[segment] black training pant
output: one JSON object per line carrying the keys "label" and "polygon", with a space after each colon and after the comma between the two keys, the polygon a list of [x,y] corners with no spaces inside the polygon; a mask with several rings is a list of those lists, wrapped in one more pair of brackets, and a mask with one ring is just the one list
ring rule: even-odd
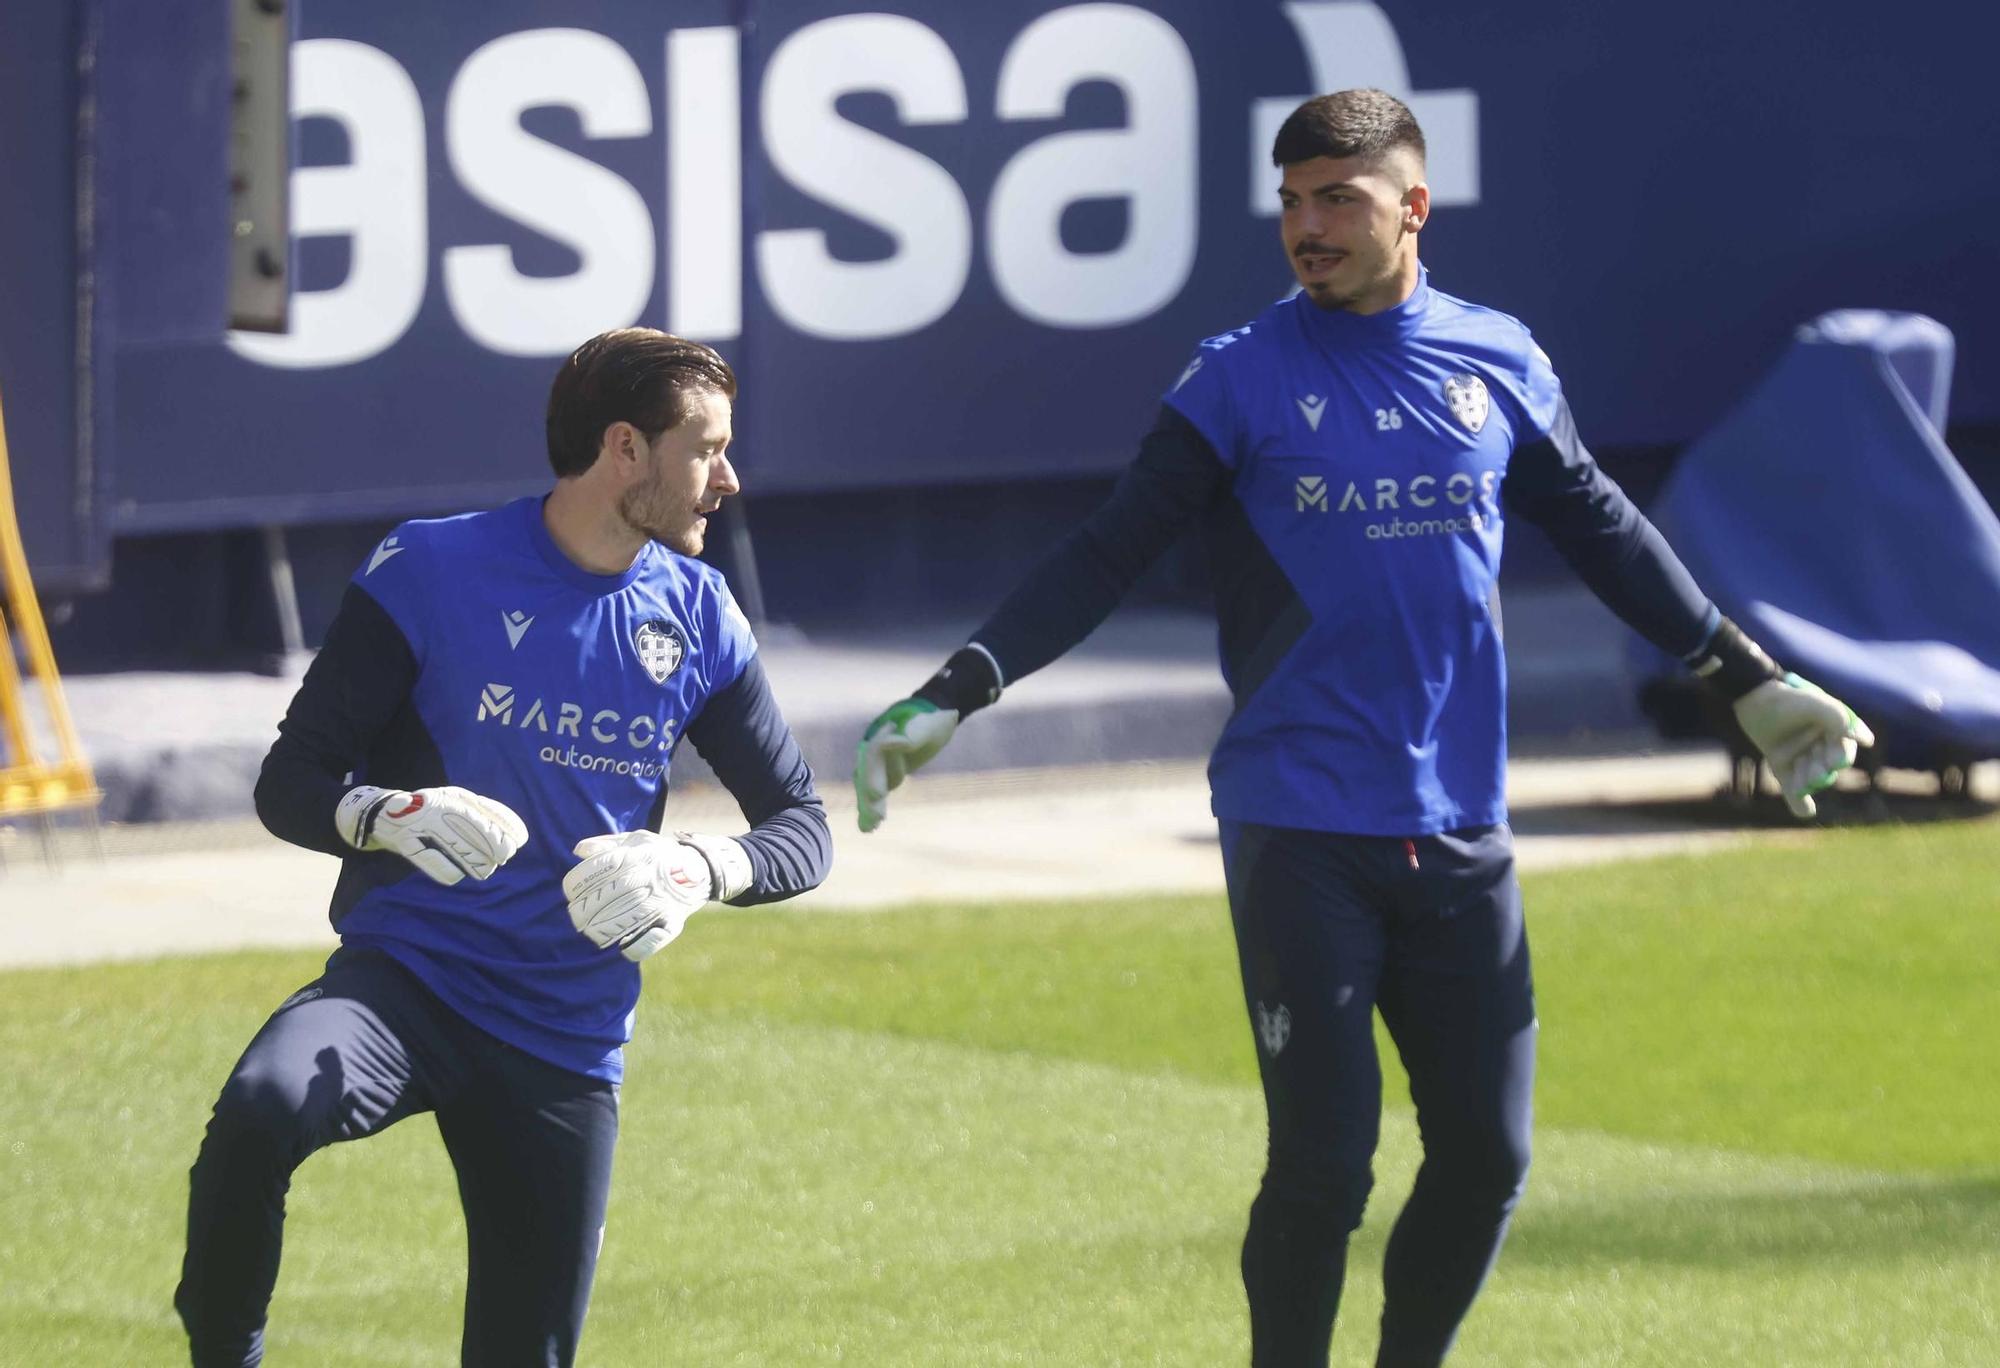
{"label": "black training pant", "polygon": [[549,1368],[574,1362],[602,1235],[617,1126],[616,1086],[541,1061],[480,1031],[443,1005],[409,972],[379,951],[337,951],[322,977],[287,999],[253,1039],[222,1090],[192,1173],[187,1250],[175,1304],[189,1333],[195,1368],[244,1368],[262,1362],[264,1324],[279,1265],[285,1198],[294,1168],[324,1145],[368,1137],[415,1113],[433,1111],[457,1175],[470,1247],[461,1362],[481,1368]]}
{"label": "black training pant", "polygon": [[1230,903],[1268,1110],[1270,1153],[1242,1252],[1255,1368],[1325,1368],[1350,1236],[1363,1217],[1379,1130],[1381,1078],[1371,1017],[1379,1009],[1409,1076],[1425,1156],[1387,1248],[1379,1366],[1396,1368],[1440,1363],[1498,1251],[1526,1178],[1528,1162],[1536,1011],[1510,831],[1504,824],[1411,839],[1350,836],[1224,821],[1221,828]]}

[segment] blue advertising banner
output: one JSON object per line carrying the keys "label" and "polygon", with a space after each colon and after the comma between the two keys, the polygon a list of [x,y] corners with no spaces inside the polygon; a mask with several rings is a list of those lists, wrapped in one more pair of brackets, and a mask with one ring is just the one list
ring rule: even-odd
{"label": "blue advertising banner", "polygon": [[78,376],[87,370],[78,331],[76,171],[79,18],[67,5],[44,2],[9,6],[0,18],[0,215],[0,409],[4,409],[13,490],[25,548],[40,589],[62,591],[100,586],[108,573],[108,546],[101,508],[94,498],[96,466],[85,423],[80,423]]}
{"label": "blue advertising banner", "polygon": [[114,526],[128,532],[383,516],[493,502],[546,483],[540,424],[548,379],[566,351],[597,330],[637,322],[711,340],[740,368],[740,464],[750,493],[1056,478],[1121,466],[1198,339],[1235,327],[1289,287],[1267,147],[1279,119],[1317,91],[1374,84],[1406,97],[1429,134],[1435,212],[1423,238],[1435,285],[1524,318],[1557,364],[1587,439],[1598,446],[1682,443],[1705,429],[1774,362],[1797,323],[1837,306],[1926,312],[1953,329],[1961,356],[1953,419],[2000,421],[2000,179],[1987,172],[1993,14],[1937,1],[1649,5],[1330,3],[987,4],[911,0],[869,9],[817,0],[604,0],[444,7],[352,0],[305,9],[293,53],[295,300],[289,335],[99,340],[114,409],[99,442],[115,450]]}

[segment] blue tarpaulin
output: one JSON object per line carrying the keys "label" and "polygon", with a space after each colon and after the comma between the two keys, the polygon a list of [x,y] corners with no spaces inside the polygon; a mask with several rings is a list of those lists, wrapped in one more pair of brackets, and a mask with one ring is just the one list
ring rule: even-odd
{"label": "blue tarpaulin", "polygon": [[1949,330],[1923,316],[1854,310],[1825,315],[1802,328],[1775,368],[1743,402],[1683,454],[1652,515],[1707,593],[1780,661],[1846,700],[1875,726],[1883,741],[1882,764],[1927,768],[2000,756],[2000,521],[1942,441],[1954,347]]}

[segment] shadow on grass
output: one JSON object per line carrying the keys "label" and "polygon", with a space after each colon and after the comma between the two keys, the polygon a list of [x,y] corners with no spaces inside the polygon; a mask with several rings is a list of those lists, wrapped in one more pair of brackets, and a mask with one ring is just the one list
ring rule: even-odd
{"label": "shadow on grass", "polygon": [[[1975,798],[1885,792],[1877,790],[1818,795],[1819,815],[1809,823],[1793,818],[1779,797],[1765,793],[1747,801],[1721,793],[1706,798],[1626,802],[1557,803],[1518,806],[1510,812],[1510,822],[1517,837],[1648,835],[1679,832],[1702,833],[1753,830],[1796,832],[1824,829],[1982,822],[2000,817],[2000,804]],[[1182,834],[1183,843],[1212,847],[1218,842],[1214,830],[1204,829]]]}
{"label": "shadow on grass", "polygon": [[1640,1262],[1715,1269],[1797,1262],[1887,1264],[1912,1256],[1993,1255],[2000,1252],[2000,1175],[1948,1180],[1857,1179],[1812,1184],[1791,1192],[1693,1192],[1672,1189],[1616,1200],[1579,1200],[1536,1207],[1532,1183],[1505,1257],[1551,1267],[1575,1267],[1581,1261],[1605,1263]]}
{"label": "shadow on grass", "polygon": [[1802,830],[1806,829],[1978,822],[1993,819],[2000,805],[1978,799],[1877,791],[1824,793],[1818,797],[1819,815],[1808,825],[1792,817],[1779,797],[1764,794],[1746,801],[1721,794],[1701,799],[1544,805],[1516,808],[1511,815],[1512,827],[1519,836],[1593,835],[1672,831],[1722,831],[1742,829]]}

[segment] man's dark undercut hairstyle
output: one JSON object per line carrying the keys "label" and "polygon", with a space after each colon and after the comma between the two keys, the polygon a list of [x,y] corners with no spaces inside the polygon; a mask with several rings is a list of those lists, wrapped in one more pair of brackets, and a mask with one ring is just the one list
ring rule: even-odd
{"label": "man's dark undercut hairstyle", "polygon": [[1319,157],[1376,159],[1400,147],[1413,151],[1421,167],[1427,154],[1424,134],[1408,107],[1397,98],[1379,89],[1361,88],[1322,95],[1304,102],[1287,118],[1274,139],[1272,163],[1280,168]]}
{"label": "man's dark undercut hairstyle", "polygon": [[698,393],[715,392],[733,400],[737,392],[736,377],[727,362],[710,347],[654,329],[626,328],[599,334],[574,351],[559,370],[550,390],[545,433],[551,466],[559,479],[583,474],[596,461],[607,426],[626,420],[650,439],[686,420]]}

